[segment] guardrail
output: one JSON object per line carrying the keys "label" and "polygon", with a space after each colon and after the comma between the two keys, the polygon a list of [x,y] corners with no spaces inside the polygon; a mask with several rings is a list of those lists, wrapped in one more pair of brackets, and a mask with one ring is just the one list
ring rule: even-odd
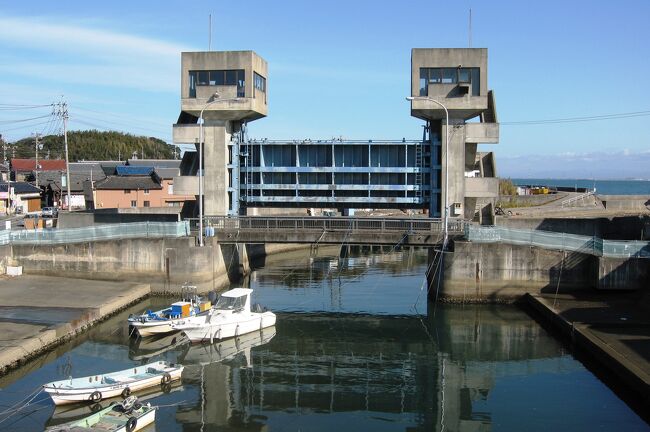
{"label": "guardrail", "polygon": [[[443,233],[443,220],[438,218],[420,218],[416,219],[386,218],[329,217],[244,217],[210,216],[204,219],[205,226],[214,228],[216,230],[263,230],[267,231],[276,230],[284,230],[303,231],[307,230],[330,231],[363,231],[425,233]],[[451,219],[449,223],[449,234],[464,234],[466,221]],[[192,224],[193,228],[199,220],[194,220]]]}
{"label": "guardrail", "polygon": [[560,202],[561,207],[563,207],[569,204],[571,204],[578,201],[590,196],[594,195],[596,190],[594,189],[586,192],[582,194],[568,198]]}
{"label": "guardrail", "polygon": [[186,220],[181,222],[141,222],[99,225],[81,228],[22,230],[10,230],[0,231],[0,245],[13,244],[44,245],[74,243],[91,241],[114,240],[133,238],[148,238],[181,237],[188,236],[190,232],[189,224]]}
{"label": "guardrail", "polygon": [[502,242],[512,244],[541,247],[542,248],[577,252],[612,258],[650,258],[650,242],[642,241],[624,241],[604,240],[598,237],[583,236],[557,232],[533,230],[525,230],[494,226],[490,227],[482,227],[468,224],[466,227],[465,236],[467,240],[475,242],[486,243]]}

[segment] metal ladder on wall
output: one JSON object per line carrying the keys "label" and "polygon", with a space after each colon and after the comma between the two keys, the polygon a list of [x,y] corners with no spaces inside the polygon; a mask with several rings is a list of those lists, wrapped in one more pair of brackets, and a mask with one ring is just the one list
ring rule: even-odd
{"label": "metal ladder on wall", "polygon": [[423,147],[421,142],[418,142],[415,147],[415,167],[418,168],[415,173],[415,184],[417,188],[415,192],[415,195],[418,200],[418,202],[422,202],[423,193],[422,188],[423,178],[422,174],[423,160]]}
{"label": "metal ladder on wall", "polygon": [[420,203],[423,202],[423,180],[424,158],[424,145],[427,141],[427,137],[429,129],[428,125],[424,125],[422,141],[418,142],[415,147],[415,159],[414,164],[416,168],[418,168],[414,175],[414,182],[417,187],[415,194],[416,197]]}
{"label": "metal ladder on wall", "polygon": [[[252,158],[253,157],[252,144],[248,138],[246,124],[243,124],[241,133],[239,137],[240,153],[240,166],[242,166],[241,159],[242,157],[244,159],[243,163],[243,167],[245,170],[243,196],[239,198],[248,203],[250,199],[252,191],[253,175],[251,168],[254,164]],[[242,180],[240,177],[240,183]]]}

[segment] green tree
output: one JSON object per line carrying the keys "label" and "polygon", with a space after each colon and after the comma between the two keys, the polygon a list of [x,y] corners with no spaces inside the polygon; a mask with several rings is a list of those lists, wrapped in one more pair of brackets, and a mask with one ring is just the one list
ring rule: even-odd
{"label": "green tree", "polygon": [[[174,146],[168,144],[163,140],[153,137],[137,136],[120,132],[110,131],[88,130],[84,131],[72,131],[68,132],[69,161],[92,160],[125,160],[132,157],[135,152],[139,158],[154,159],[174,159]],[[39,159],[44,159],[49,155],[50,159],[65,159],[63,135],[48,135],[40,139],[42,146],[39,150]],[[14,143],[17,158],[35,158],[35,143],[33,137],[27,137]]]}

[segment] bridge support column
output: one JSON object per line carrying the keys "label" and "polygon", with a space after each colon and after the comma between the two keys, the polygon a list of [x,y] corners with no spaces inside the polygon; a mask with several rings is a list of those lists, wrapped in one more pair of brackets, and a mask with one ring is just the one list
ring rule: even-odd
{"label": "bridge support column", "polygon": [[248,256],[245,245],[240,243],[228,243],[224,244],[220,244],[221,251],[224,263],[228,276],[231,281],[236,281],[250,272],[250,268]]}

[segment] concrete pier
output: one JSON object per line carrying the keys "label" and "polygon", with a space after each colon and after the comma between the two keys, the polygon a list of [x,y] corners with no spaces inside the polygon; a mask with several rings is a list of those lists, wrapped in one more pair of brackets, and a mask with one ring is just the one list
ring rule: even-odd
{"label": "concrete pier", "polygon": [[30,359],[64,341],[117,311],[141,299],[150,293],[150,284],[138,283],[127,283],[39,276],[23,276],[14,278],[3,277],[0,281],[0,335],[0,375],[10,369],[19,366]]}
{"label": "concrete pier", "polygon": [[553,326],[576,347],[613,374],[620,383],[637,394],[641,399],[641,404],[646,407],[650,400],[650,335],[648,331],[650,324],[648,312],[650,304],[644,293],[631,293],[569,294],[552,295],[548,294],[525,295],[525,300],[544,320]]}

